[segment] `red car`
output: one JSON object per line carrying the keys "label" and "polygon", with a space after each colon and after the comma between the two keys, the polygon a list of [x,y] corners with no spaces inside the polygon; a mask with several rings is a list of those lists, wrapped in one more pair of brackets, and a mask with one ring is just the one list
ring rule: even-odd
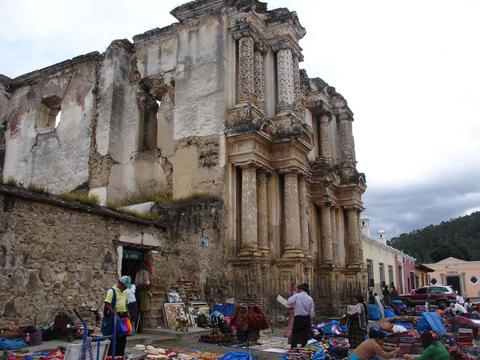
{"label": "red car", "polygon": [[419,288],[415,290],[410,294],[399,295],[398,299],[402,300],[406,305],[424,305],[427,300],[430,304],[441,305],[448,307],[451,303],[456,301],[456,295],[451,288],[446,286],[437,285],[435,286],[428,286]]}

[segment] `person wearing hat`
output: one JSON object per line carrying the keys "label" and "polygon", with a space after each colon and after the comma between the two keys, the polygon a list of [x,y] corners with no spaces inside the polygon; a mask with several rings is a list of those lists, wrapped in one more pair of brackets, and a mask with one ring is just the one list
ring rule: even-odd
{"label": "person wearing hat", "polygon": [[[105,307],[105,313],[112,315],[115,311],[120,318],[129,317],[127,306],[128,304],[128,295],[126,289],[131,289],[131,280],[129,276],[123,276],[119,279],[118,283],[108,290],[104,301]],[[125,351],[126,343],[127,339],[126,335],[120,336],[117,334],[116,340],[115,353],[116,356],[123,356]],[[112,308],[112,304],[114,297],[114,291],[115,293],[115,298],[114,305]],[[109,354],[111,355],[113,349],[109,348]]]}
{"label": "person wearing hat", "polygon": [[302,347],[305,347],[312,334],[311,329],[311,320],[315,316],[313,299],[310,297],[309,292],[308,284],[304,283],[297,286],[298,292],[292,295],[287,301],[289,305],[293,306],[294,310],[294,318],[291,339],[291,349],[296,348],[299,343],[300,343]]}

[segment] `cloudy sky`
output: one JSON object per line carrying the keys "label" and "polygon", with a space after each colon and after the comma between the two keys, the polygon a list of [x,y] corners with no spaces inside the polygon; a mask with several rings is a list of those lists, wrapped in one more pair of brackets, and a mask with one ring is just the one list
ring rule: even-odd
{"label": "cloudy sky", "polygon": [[[480,33],[480,2],[475,0],[444,1],[440,0],[362,0],[271,0],[268,8],[285,6],[297,12],[308,33],[301,42],[306,60],[302,65],[311,77],[321,77],[346,97],[355,115],[354,129],[359,170],[366,173],[368,185],[365,202],[374,233],[380,228],[385,228],[389,237],[480,209],[480,50],[478,37]],[[94,50],[104,51],[112,39],[129,38],[152,28],[166,26],[176,20],[168,14],[170,10],[185,1],[153,0],[85,0],[81,2],[62,0],[0,0],[0,73],[12,77]]]}

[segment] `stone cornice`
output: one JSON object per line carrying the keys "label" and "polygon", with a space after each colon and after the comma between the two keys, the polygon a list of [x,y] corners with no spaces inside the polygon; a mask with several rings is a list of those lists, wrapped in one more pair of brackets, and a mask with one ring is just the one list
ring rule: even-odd
{"label": "stone cornice", "polygon": [[237,17],[230,20],[229,30],[233,37],[237,40],[245,36],[249,36],[253,38],[255,45],[255,49],[265,53],[267,49],[267,42],[262,33],[261,27],[256,23],[259,23],[249,16],[243,16],[241,17]]}
{"label": "stone cornice", "polygon": [[150,40],[157,39],[161,37],[168,37],[176,35],[178,33],[179,25],[178,23],[172,23],[171,25],[161,28],[157,28],[149,30],[141,34],[134,35],[133,38],[135,45]]}
{"label": "stone cornice", "polygon": [[179,6],[173,9],[170,13],[174,17],[181,22],[185,21],[185,20],[202,16],[202,15],[218,13],[223,9],[229,7],[234,7],[238,1],[234,0],[195,0]]}
{"label": "stone cornice", "polygon": [[289,37],[287,36],[282,36],[284,37],[270,39],[269,42],[271,45],[273,51],[276,52],[283,49],[289,49],[292,51],[293,55],[297,57],[301,63],[302,60],[303,62],[303,56],[301,53],[302,49],[298,44],[298,42],[294,41]]}
{"label": "stone cornice", "polygon": [[307,108],[321,112],[325,111],[332,112],[337,115],[339,119],[344,120],[344,119],[353,120],[353,113],[349,107],[346,99],[331,86],[320,78],[309,78],[305,70],[301,70],[302,83],[302,87],[305,97],[305,104]]}
{"label": "stone cornice", "polygon": [[287,24],[291,27],[295,34],[296,39],[298,40],[304,37],[306,33],[306,31],[300,23],[297,15],[295,11],[291,12],[286,8],[279,8],[267,12],[266,14],[265,23],[270,27],[275,27],[279,25],[283,25]]}

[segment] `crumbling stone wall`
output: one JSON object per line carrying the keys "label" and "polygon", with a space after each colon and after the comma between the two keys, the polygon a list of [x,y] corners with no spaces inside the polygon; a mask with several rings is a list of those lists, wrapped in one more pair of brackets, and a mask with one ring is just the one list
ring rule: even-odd
{"label": "crumbling stone wall", "polygon": [[[11,96],[6,116],[8,124],[6,135],[7,144],[4,171],[4,178],[12,177],[26,185],[32,182],[44,184],[50,191],[59,192],[67,189],[75,189],[88,181],[89,177],[88,161],[90,141],[91,121],[94,99],[92,92],[95,84],[95,62],[99,53],[93,53],[54,66],[35,73],[33,79],[30,74],[17,78],[15,83],[10,83],[8,87]],[[61,121],[56,128],[54,123],[55,117],[53,113],[61,110]]]}
{"label": "crumbling stone wall", "polygon": [[8,93],[6,89],[8,85],[8,78],[4,77],[5,76],[0,75],[0,176],[3,176],[3,169],[5,156],[6,146],[5,134],[7,126],[7,114],[8,104],[10,99],[10,95]]}
{"label": "crumbling stone wall", "polygon": [[212,304],[216,302],[224,302],[226,298],[233,295],[229,286],[230,274],[226,271],[227,261],[224,257],[224,246],[223,231],[225,211],[221,201],[200,201],[192,200],[177,204],[161,205],[156,205],[154,211],[164,214],[165,220],[169,225],[168,236],[170,240],[160,253],[153,254],[153,263],[154,267],[152,283],[153,291],[152,312],[149,316],[150,320],[149,324],[163,324],[163,303],[166,302],[165,289],[179,291],[185,301],[196,300],[206,300]]}
{"label": "crumbling stone wall", "polygon": [[[130,220],[111,216],[113,211],[97,206],[94,214],[89,206],[81,205],[75,211],[68,203],[48,195],[35,194],[0,186],[0,283],[5,284],[0,295],[0,326],[15,318],[26,325],[35,321],[40,326],[59,310],[77,308],[101,308],[105,291],[115,283],[117,267],[116,245],[142,246],[158,250],[153,256],[154,270],[152,278],[153,309],[146,319],[149,326],[163,325],[162,303],[166,301],[166,291],[177,288],[185,281],[189,281],[190,297],[194,294],[199,298],[215,299],[215,294],[206,285],[213,280],[218,283],[223,277],[223,248],[219,228],[223,214],[222,205],[217,202],[206,204],[188,204],[168,210],[168,217],[175,226],[168,230],[162,226],[140,220]],[[209,247],[202,247],[201,238],[208,238]]]}

